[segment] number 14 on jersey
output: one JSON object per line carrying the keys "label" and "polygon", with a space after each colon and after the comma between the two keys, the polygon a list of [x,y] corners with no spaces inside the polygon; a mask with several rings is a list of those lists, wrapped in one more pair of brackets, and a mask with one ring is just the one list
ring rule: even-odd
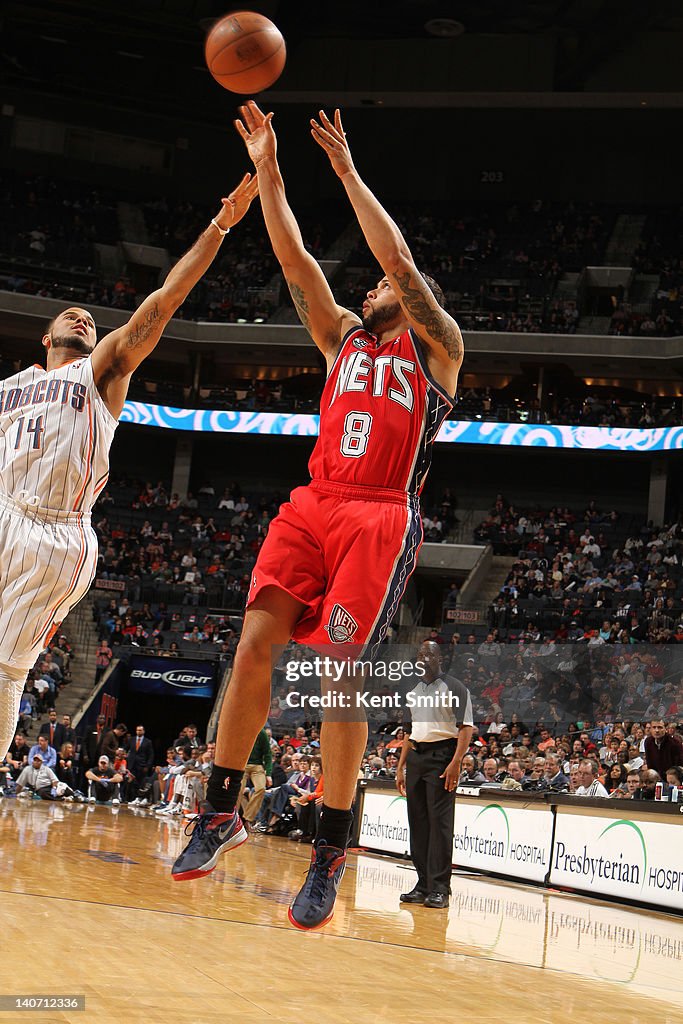
{"label": "number 14 on jersey", "polygon": [[[18,421],[17,426],[17,433],[14,446],[15,450],[19,449],[23,438],[26,445],[35,449],[41,449],[42,445],[42,436],[45,430],[44,423],[44,416],[40,415],[34,419],[25,417],[21,417]],[[32,440],[30,435],[33,435]]]}

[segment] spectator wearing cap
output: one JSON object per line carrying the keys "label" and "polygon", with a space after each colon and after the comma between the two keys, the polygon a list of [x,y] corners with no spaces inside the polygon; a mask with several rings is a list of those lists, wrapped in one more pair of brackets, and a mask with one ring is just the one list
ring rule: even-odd
{"label": "spectator wearing cap", "polygon": [[123,780],[123,776],[115,772],[107,755],[102,754],[99,758],[96,768],[88,770],[85,774],[88,784],[88,802],[93,803],[97,801],[105,803],[111,802],[116,807],[120,802],[120,785]]}
{"label": "spectator wearing cap", "polygon": [[41,753],[37,752],[32,755],[29,763],[22,771],[17,779],[17,795],[34,793],[43,799],[49,800],[56,799],[56,788],[59,781],[54,771],[44,761]]}

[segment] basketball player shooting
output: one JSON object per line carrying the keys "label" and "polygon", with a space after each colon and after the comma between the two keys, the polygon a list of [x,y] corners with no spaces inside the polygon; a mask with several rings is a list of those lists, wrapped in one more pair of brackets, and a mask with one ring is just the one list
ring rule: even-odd
{"label": "basketball player shooting", "polygon": [[[271,525],[253,572],[242,634],[219,723],[215,764],[208,786],[206,812],[199,817],[187,847],[174,864],[171,875],[178,881],[209,874],[222,854],[246,841],[248,835],[235,809],[244,767],[269,708],[272,667],[289,638],[320,648],[366,653],[384,638],[414,567],[423,535],[418,501],[430,463],[432,442],[452,404],[464,351],[459,327],[442,306],[441,288],[419,272],[400,230],[360,178],[354,165],[339,114],[311,122],[312,132],[344,186],[365,237],[384,275],[363,303],[362,318],[337,304],[318,263],[307,251],[287,198],[278,164],[272,118],[251,101],[242,107],[236,126],[257,169],[262,210],[275,255],[280,263],[299,317],[326,360],[328,374],[321,401],[319,437],[309,464],[311,484],[296,489]],[[367,742],[366,721],[325,720],[321,738],[325,790],[319,828],[306,881],[289,909],[289,922],[302,929],[320,928],[331,918],[345,863],[358,770]]]}
{"label": "basketball player shooting", "polygon": [[227,231],[241,220],[258,192],[257,178],[248,173],[227,199],[223,199],[221,210],[188,252],[175,265],[160,288],[145,299],[127,323],[98,342],[94,320],[88,311],[74,306],[63,311],[49,324],[41,343],[46,351],[46,369],[36,365],[0,382],[0,760],[5,756],[14,734],[25,677],[63,619],[89,589],[96,570],[97,539],[91,524],[91,510],[108,477],[109,448],[125,401],[132,373],[156,346],[167,323],[212,262]]}

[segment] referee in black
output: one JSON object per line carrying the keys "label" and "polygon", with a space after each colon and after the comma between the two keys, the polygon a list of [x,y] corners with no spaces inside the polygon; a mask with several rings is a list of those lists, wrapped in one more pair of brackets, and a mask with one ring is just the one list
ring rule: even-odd
{"label": "referee in black", "polygon": [[463,684],[452,677],[444,679],[439,644],[426,640],[420,647],[419,659],[424,666],[425,675],[411,692],[414,704],[411,708],[412,722],[409,739],[404,739],[397,771],[397,789],[406,798],[410,833],[411,857],[418,876],[417,884],[412,890],[399,896],[402,903],[417,904],[436,909],[447,909],[449,904],[454,824],[455,791],[461,771],[461,761],[469,746],[473,729],[472,706],[469,692]]}

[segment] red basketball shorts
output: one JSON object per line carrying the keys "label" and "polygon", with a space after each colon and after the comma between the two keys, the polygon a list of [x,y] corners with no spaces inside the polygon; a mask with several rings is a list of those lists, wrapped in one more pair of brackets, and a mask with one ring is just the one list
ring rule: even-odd
{"label": "red basketball shorts", "polygon": [[292,639],[310,646],[351,643],[365,654],[382,641],[394,617],[409,578],[414,569],[423,534],[417,497],[396,491],[345,485],[327,481],[317,481],[294,490],[271,524],[253,572],[247,607],[264,588],[275,585],[306,605]]}

